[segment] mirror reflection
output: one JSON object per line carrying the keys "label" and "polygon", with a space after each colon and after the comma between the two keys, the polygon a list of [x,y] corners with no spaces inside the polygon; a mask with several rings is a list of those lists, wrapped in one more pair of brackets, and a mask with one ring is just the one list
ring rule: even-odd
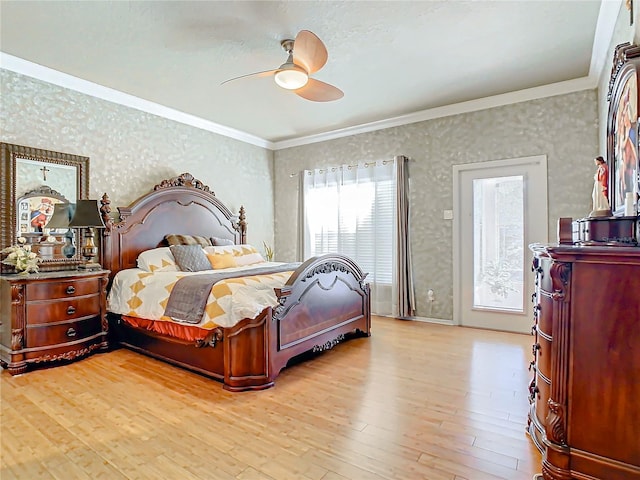
{"label": "mirror reflection", "polygon": [[[56,222],[52,222],[55,209],[63,205],[71,205],[63,195],[47,186],[42,185],[20,197],[17,202],[17,215],[16,239],[20,237],[25,238],[27,243],[31,245],[32,250],[44,259],[51,259],[63,254],[63,247],[65,243],[65,235],[68,230],[68,219],[66,226]],[[75,177],[75,170],[71,174]]]}
{"label": "mirror reflection", "polygon": [[1,219],[0,249],[15,244],[20,236],[25,238],[35,252],[44,260],[40,265],[40,271],[74,268],[81,260],[75,252],[70,256],[69,242],[73,243],[74,231],[56,221],[49,227],[56,205],[65,204],[70,206],[66,209],[70,211],[77,200],[85,198],[88,191],[88,169],[89,158],[85,157],[16,145],[0,143],[2,159],[0,164],[1,176],[7,180],[8,191],[0,198],[4,210],[9,214]]}

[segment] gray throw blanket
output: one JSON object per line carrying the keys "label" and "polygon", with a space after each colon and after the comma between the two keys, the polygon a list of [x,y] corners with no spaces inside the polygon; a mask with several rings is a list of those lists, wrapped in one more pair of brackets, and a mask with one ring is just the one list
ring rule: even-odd
{"label": "gray throw blanket", "polygon": [[175,321],[192,324],[196,324],[200,322],[204,313],[208,297],[214,284],[225,279],[256,275],[276,273],[290,270],[295,271],[301,263],[288,263],[280,265],[254,268],[250,270],[227,272],[219,272],[207,274],[186,276],[179,279],[171,291],[164,314]]}

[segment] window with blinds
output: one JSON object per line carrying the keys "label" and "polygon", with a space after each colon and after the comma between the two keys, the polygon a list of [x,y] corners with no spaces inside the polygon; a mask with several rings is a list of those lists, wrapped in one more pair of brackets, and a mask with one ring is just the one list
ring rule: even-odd
{"label": "window with blinds", "polygon": [[392,283],[393,275],[393,255],[395,238],[396,184],[391,167],[384,175],[377,175],[373,178],[337,179],[322,178],[322,182],[305,182],[304,199],[306,224],[305,229],[305,258],[328,253],[338,253],[346,255],[355,260],[364,272],[369,272],[368,281],[379,285]]}

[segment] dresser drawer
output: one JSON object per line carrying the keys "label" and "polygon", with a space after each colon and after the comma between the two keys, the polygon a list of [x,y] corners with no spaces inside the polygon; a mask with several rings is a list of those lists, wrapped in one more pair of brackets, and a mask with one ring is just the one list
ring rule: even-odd
{"label": "dresser drawer", "polygon": [[26,347],[29,348],[55,345],[82,339],[102,332],[100,317],[95,317],[83,320],[67,322],[56,325],[46,325],[28,326],[26,332]]}
{"label": "dresser drawer", "polygon": [[534,398],[536,415],[540,424],[542,425],[546,425],[546,419],[548,412],[548,401],[550,393],[550,384],[538,371],[536,374],[536,387],[537,391]]}
{"label": "dresser drawer", "polygon": [[94,294],[99,292],[99,278],[92,278],[84,280],[65,280],[53,282],[37,282],[26,284],[26,301],[55,299]]}
{"label": "dresser drawer", "polygon": [[53,322],[58,322],[100,314],[100,295],[96,294],[88,297],[78,298],[62,299],[54,301],[42,302],[29,302],[26,306],[26,312],[29,325],[41,324],[45,324]]}
{"label": "dresser drawer", "polygon": [[536,280],[542,290],[546,292],[553,293],[553,286],[551,277],[550,273],[551,261],[549,258],[544,257],[540,259],[539,268],[537,272],[537,276]]}
{"label": "dresser drawer", "polygon": [[545,294],[540,294],[538,301],[538,309],[537,318],[538,324],[537,328],[551,338],[553,334],[553,312],[554,302],[552,298]]}
{"label": "dresser drawer", "polygon": [[537,371],[538,371],[547,378],[551,379],[551,352],[552,342],[547,338],[539,333],[537,337],[536,362]]}

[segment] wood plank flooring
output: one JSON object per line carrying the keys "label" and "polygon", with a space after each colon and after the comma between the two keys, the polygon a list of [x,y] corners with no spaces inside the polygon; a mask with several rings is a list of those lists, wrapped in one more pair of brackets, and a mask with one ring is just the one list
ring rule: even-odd
{"label": "wood plank flooring", "polygon": [[525,432],[528,407],[527,388],[531,375],[528,370],[532,340],[530,336],[373,317],[372,338],[351,340],[282,371],[274,388],[260,392],[228,393],[218,382],[124,349],[91,356],[72,364],[30,372],[13,378],[4,370],[0,376],[0,479],[82,479],[359,480],[486,480],[490,479],[529,480],[540,470],[540,456]]}

